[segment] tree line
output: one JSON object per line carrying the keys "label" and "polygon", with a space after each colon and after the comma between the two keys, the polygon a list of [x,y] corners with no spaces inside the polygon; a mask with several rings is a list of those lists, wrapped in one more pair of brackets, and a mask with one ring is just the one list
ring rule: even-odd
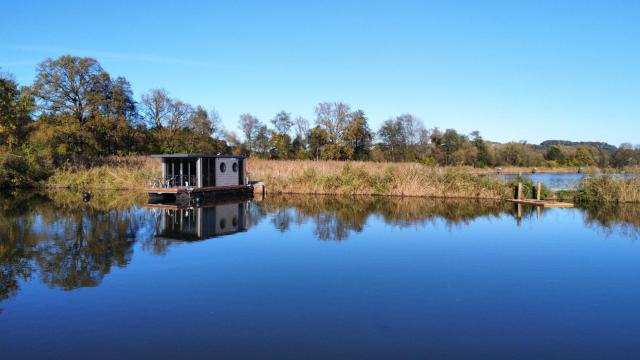
{"label": "tree line", "polygon": [[575,146],[560,143],[542,146],[518,142],[500,144],[484,140],[478,131],[466,135],[452,129],[427,128],[422,121],[412,114],[403,114],[386,120],[377,131],[371,129],[366,113],[341,102],[323,102],[316,105],[314,122],[283,110],[264,122],[250,113],[241,114],[237,122],[242,136],[224,129],[218,113],[198,105],[194,106],[171,96],[165,89],[151,89],[136,99],[127,78],[111,76],[96,59],[66,55],[55,59],[46,59],[38,65],[35,80],[29,86],[21,86],[8,74],[0,75],[0,153],[14,155],[13,161],[26,161],[33,165],[58,165],[83,157],[160,153],[230,153],[269,159],[304,159],[380,161],[418,161],[430,165],[509,166],[631,166],[640,164],[640,147],[626,144],[612,150],[586,144]]}

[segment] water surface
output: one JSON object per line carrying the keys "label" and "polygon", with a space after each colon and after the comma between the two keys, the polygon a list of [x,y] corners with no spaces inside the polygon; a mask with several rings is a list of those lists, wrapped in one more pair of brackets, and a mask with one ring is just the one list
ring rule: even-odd
{"label": "water surface", "polygon": [[[531,180],[534,184],[539,182],[548,188],[555,191],[560,190],[574,190],[578,189],[581,181],[590,176],[610,176],[617,179],[632,179],[638,176],[637,174],[625,173],[601,174],[592,175],[581,173],[523,173],[521,176],[526,179]],[[496,174],[495,177],[505,181],[512,181],[516,179],[518,175],[516,174]]]}
{"label": "water surface", "polygon": [[132,197],[95,199],[85,205],[74,195],[19,194],[3,196],[0,201],[0,353],[1,359],[223,358],[310,358],[563,359],[637,358],[640,354],[640,282],[640,210],[634,206],[591,209],[521,209],[522,218],[514,206],[498,202],[458,201],[398,198],[272,197],[260,202],[227,202],[199,209],[148,209],[132,203]]}

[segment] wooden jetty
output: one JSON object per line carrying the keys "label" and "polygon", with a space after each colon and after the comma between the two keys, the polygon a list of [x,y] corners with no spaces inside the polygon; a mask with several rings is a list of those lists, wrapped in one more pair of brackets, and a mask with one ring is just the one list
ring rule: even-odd
{"label": "wooden jetty", "polygon": [[561,202],[552,200],[547,200],[525,199],[508,199],[507,201],[518,204],[529,205],[537,206],[547,208],[574,208],[574,203]]}
{"label": "wooden jetty", "polygon": [[523,184],[518,182],[515,198],[506,200],[513,203],[525,205],[530,205],[547,208],[574,208],[574,203],[563,202],[552,200],[541,200],[541,192],[542,190],[541,183],[537,183],[536,188],[536,199],[527,199],[523,198]]}

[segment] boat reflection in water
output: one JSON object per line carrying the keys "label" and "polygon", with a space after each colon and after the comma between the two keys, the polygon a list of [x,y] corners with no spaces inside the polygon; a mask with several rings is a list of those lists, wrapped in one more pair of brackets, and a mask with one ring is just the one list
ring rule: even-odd
{"label": "boat reflection in water", "polygon": [[147,208],[156,209],[159,215],[156,224],[155,237],[173,240],[183,240],[187,241],[202,240],[221,236],[225,236],[248,230],[247,214],[249,202],[241,200],[228,200],[223,202],[218,201],[206,203],[199,206],[180,206],[172,204],[151,203],[144,206]]}

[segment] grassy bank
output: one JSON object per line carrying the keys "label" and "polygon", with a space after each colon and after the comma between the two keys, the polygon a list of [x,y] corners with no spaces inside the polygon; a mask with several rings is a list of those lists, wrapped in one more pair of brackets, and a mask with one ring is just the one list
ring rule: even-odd
{"label": "grassy bank", "polygon": [[[430,167],[415,163],[391,163],[320,161],[282,161],[251,159],[248,163],[248,171],[251,179],[265,181],[269,193],[309,194],[390,195],[436,197],[475,198],[497,199],[510,196],[511,192],[508,186],[494,179],[473,174],[465,168],[446,168]],[[142,190],[148,178],[159,175],[159,160],[146,157],[111,157],[85,164],[65,166],[55,170],[51,176],[43,183],[47,188],[64,188],[80,190],[102,190],[111,189]]]}
{"label": "grassy bank", "polygon": [[[433,167],[415,163],[390,163],[323,161],[292,161],[249,159],[248,170],[251,179],[264,181],[270,194],[315,194],[407,196],[463,198],[500,199],[513,197],[513,185],[485,176],[477,176],[489,170],[480,170],[467,167]],[[63,188],[79,190],[142,190],[148,179],[159,175],[159,160],[144,156],[129,157],[112,157],[89,160],[63,166],[53,171],[50,177],[40,183],[48,188]],[[576,201],[581,203],[640,202],[640,180],[621,180],[608,177],[592,177],[582,182],[579,191],[543,192],[543,198],[555,198],[566,201]],[[525,181],[525,192],[528,197],[533,197],[533,187]]]}
{"label": "grassy bank", "polygon": [[499,199],[510,196],[511,189],[500,181],[487,177],[481,177],[473,174],[463,168],[450,168],[430,167],[415,163],[390,163],[319,161],[285,161],[251,160],[248,165],[251,178],[263,180],[266,184],[269,193],[306,194],[378,195],[438,197]]}
{"label": "grassy bank", "polygon": [[[263,180],[267,185],[268,191],[274,193],[327,194],[368,195],[388,195],[463,198],[480,198],[491,199],[512,197],[514,183],[504,183],[491,177],[477,176],[482,174],[495,173],[495,169],[476,169],[468,167],[430,167],[415,163],[393,163],[316,161],[288,161],[250,160],[249,169],[252,178]],[[631,180],[618,179],[607,176],[593,176],[583,181],[579,189],[553,192],[543,188],[542,198],[585,203],[640,203],[640,178]],[[525,197],[531,198],[535,196],[532,182],[523,180]],[[581,172],[598,173],[614,172],[610,169],[583,168]],[[553,171],[544,170],[539,172],[560,173],[577,172],[578,168],[566,168]],[[525,168],[508,168],[501,171],[509,173],[526,173]],[[617,172],[638,173],[639,168],[625,168]]]}

